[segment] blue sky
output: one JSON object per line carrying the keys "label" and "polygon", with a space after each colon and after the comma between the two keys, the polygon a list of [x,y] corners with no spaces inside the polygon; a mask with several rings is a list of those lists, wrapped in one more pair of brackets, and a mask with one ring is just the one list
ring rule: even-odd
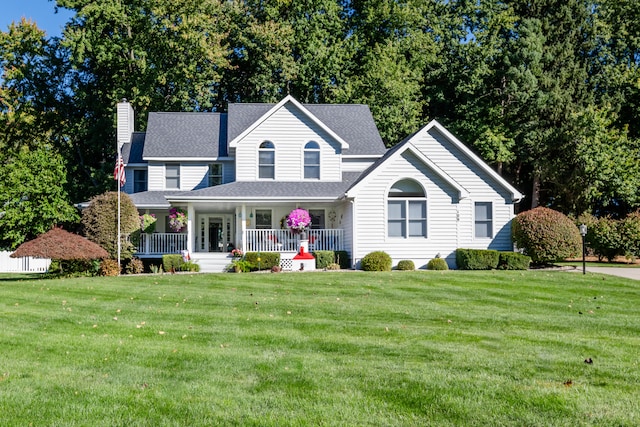
{"label": "blue sky", "polygon": [[19,22],[22,17],[34,20],[40,28],[46,31],[47,36],[60,36],[63,26],[73,14],[69,10],[60,8],[57,14],[55,11],[55,1],[43,0],[0,0],[0,30],[7,31],[9,24],[13,21]]}

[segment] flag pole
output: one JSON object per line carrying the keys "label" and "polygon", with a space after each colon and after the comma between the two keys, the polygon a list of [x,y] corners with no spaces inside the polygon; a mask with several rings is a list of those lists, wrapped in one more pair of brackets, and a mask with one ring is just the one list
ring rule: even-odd
{"label": "flag pole", "polygon": [[[118,192],[117,211],[117,249],[118,271],[118,275],[120,275],[121,267],[121,205],[121,181],[119,178],[117,181]],[[121,154],[120,145],[117,140],[117,152],[118,158],[117,162],[119,167],[121,164]]]}

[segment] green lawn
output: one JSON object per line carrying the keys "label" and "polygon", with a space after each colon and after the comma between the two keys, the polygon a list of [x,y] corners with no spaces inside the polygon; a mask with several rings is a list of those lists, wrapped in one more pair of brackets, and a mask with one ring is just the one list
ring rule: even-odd
{"label": "green lawn", "polygon": [[217,425],[294,426],[472,425],[511,426],[640,426],[640,320],[640,282],[600,275],[542,271],[520,272],[421,272],[380,273],[346,272],[137,276],[51,280],[0,276],[0,426],[210,426]]}

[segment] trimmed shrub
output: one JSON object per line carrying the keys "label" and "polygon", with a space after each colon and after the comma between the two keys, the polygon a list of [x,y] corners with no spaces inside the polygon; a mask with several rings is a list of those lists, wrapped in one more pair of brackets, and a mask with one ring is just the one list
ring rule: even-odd
{"label": "trimmed shrub", "polygon": [[499,258],[499,252],[494,250],[468,249],[456,249],[456,261],[458,269],[465,270],[489,270],[498,268]]}
{"label": "trimmed shrub", "polygon": [[361,266],[364,271],[392,271],[392,259],[386,252],[382,251],[374,251],[364,256],[361,261]]}
{"label": "trimmed shrub", "polygon": [[[101,246],[115,259],[117,255],[118,232],[117,228],[118,204],[118,192],[107,192],[92,198],[89,205],[82,213],[82,225],[85,236],[91,241]],[[121,193],[120,213],[121,229],[121,256],[125,259],[132,259],[140,232],[140,221],[138,211],[130,197],[125,193]],[[126,239],[129,234],[131,239]]]}
{"label": "trimmed shrub", "polygon": [[[274,266],[280,266],[280,254],[277,252],[247,252],[245,255],[244,260],[251,264],[253,270],[270,270]],[[260,261],[257,259],[260,258]]]}
{"label": "trimmed shrub", "polygon": [[105,259],[100,263],[99,274],[102,276],[118,276],[120,271],[120,267],[118,263],[115,259]]}
{"label": "trimmed shrub", "polygon": [[125,270],[126,274],[139,274],[143,273],[144,269],[144,265],[142,261],[141,260],[137,258],[132,258],[126,265]]}
{"label": "trimmed shrub", "polygon": [[193,272],[199,272],[200,270],[200,265],[193,261],[186,261],[188,262],[183,262],[180,266],[180,271]]}
{"label": "trimmed shrub", "polygon": [[624,254],[624,246],[622,237],[620,231],[621,227],[619,222],[609,217],[602,217],[587,225],[587,234],[585,238],[586,243],[600,260],[604,258],[611,262],[616,256]]}
{"label": "trimmed shrub", "polygon": [[178,254],[166,254],[162,256],[162,261],[163,267],[165,272],[173,272],[180,271],[181,266],[184,262],[182,256]]}
{"label": "trimmed shrub", "polygon": [[332,251],[316,251],[312,253],[316,260],[316,269],[324,269],[330,264],[334,262],[335,253]]}
{"label": "trimmed shrub", "polygon": [[543,207],[539,207],[519,214],[512,220],[512,237],[518,248],[523,249],[525,254],[531,257],[533,264],[546,264],[577,256],[581,251],[582,246],[580,233],[575,224],[565,215],[557,211]]}
{"label": "trimmed shrub", "polygon": [[448,265],[444,259],[442,258],[437,257],[432,259],[427,263],[427,269],[430,270],[449,270]]}
{"label": "trimmed shrub", "polygon": [[528,270],[531,262],[531,257],[519,253],[511,252],[499,252],[499,259],[498,268],[502,270]]}
{"label": "trimmed shrub", "polygon": [[411,260],[400,260],[397,265],[397,270],[410,271],[416,270],[415,269],[415,265],[413,261]]}
{"label": "trimmed shrub", "polygon": [[640,211],[636,211],[631,213],[619,223],[618,229],[622,243],[622,253],[629,259],[640,257]]}

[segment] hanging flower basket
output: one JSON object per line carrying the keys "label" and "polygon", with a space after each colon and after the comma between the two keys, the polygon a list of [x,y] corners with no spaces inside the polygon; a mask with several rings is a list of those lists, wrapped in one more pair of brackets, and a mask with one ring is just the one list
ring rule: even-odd
{"label": "hanging flower basket", "polygon": [[155,232],[156,228],[156,223],[157,219],[155,214],[150,214],[146,213],[139,216],[140,220],[141,228],[142,232],[149,234]]}
{"label": "hanging flower basket", "polygon": [[302,233],[310,226],[311,222],[311,218],[308,211],[304,209],[298,208],[291,211],[287,218],[287,225],[293,233]]}
{"label": "hanging flower basket", "polygon": [[187,213],[183,210],[179,208],[171,208],[169,212],[170,212],[169,217],[169,228],[174,232],[180,232],[184,231],[187,225]]}

